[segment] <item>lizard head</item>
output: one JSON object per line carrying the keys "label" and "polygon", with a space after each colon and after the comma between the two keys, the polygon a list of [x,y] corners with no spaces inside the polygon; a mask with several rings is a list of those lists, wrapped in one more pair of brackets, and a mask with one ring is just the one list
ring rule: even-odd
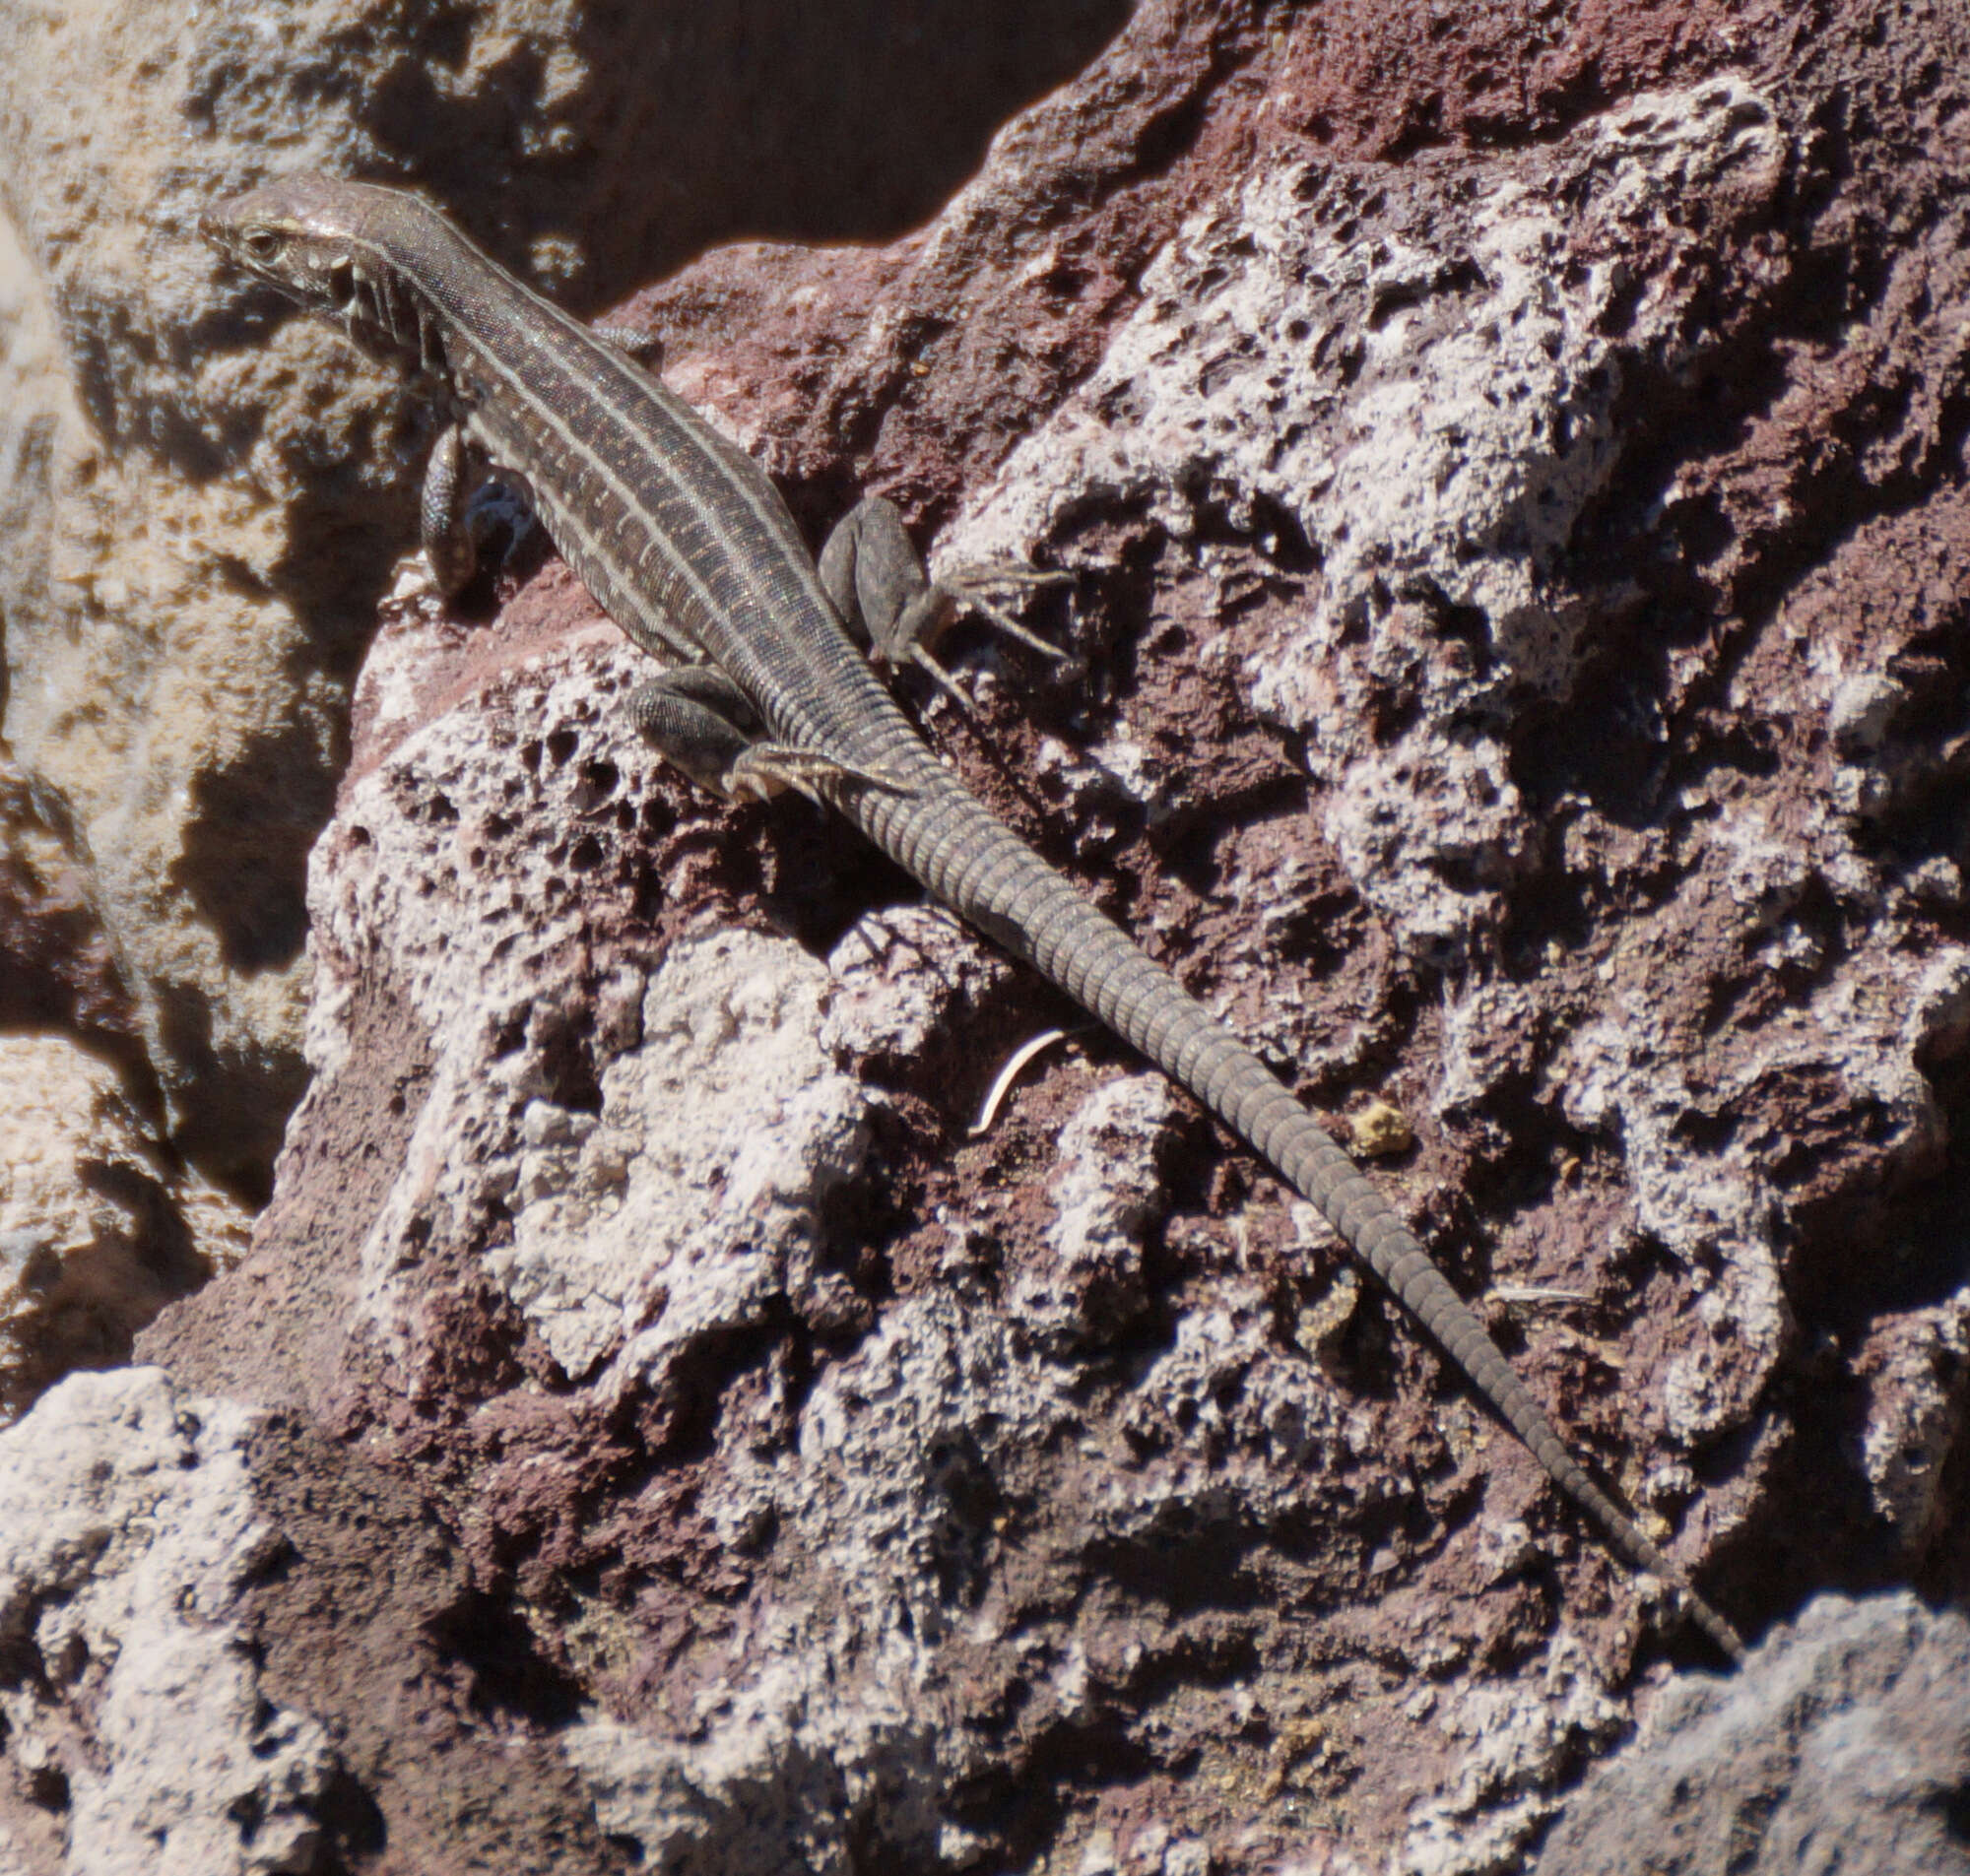
{"label": "lizard head", "polygon": [[434,230],[456,240],[437,213],[420,198],[396,189],[312,175],[283,178],[212,206],[198,220],[201,235],[233,265],[313,312],[340,319],[352,340],[366,352],[429,365],[438,363],[442,353],[432,322],[402,277],[401,255]]}
{"label": "lizard head", "polygon": [[216,204],[199,216],[201,236],[236,267],[315,311],[347,316],[356,305],[362,260],[362,235],[372,208],[371,197],[389,193],[310,175],[285,178]]}

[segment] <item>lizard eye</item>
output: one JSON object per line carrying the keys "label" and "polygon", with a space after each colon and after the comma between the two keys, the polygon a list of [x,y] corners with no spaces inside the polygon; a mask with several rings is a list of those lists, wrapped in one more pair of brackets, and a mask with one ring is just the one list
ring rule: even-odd
{"label": "lizard eye", "polygon": [[253,227],[244,232],[240,241],[241,251],[251,260],[262,262],[271,261],[280,251],[283,244],[281,236],[274,230],[264,227]]}

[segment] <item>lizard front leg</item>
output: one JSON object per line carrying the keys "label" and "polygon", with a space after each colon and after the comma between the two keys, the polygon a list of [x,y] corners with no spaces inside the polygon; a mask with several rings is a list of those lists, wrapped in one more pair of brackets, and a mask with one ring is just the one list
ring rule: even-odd
{"label": "lizard front leg", "polygon": [[[452,421],[439,432],[427,459],[421,487],[419,516],[421,540],[438,589],[447,602],[455,599],[470,583],[479,566],[479,547],[469,515],[470,498],[485,478],[486,464],[475,456],[462,425]],[[591,328],[595,336],[640,368],[654,372],[661,360],[663,348],[660,336],[622,325]]]}
{"label": "lizard front leg", "polygon": [[964,699],[931,648],[965,612],[976,614],[992,626],[1055,662],[1066,655],[1022,626],[1002,608],[995,595],[1027,593],[1070,577],[1010,562],[962,566],[932,582],[894,505],[883,497],[867,497],[839,522],[828,538],[817,564],[822,585],[852,633],[879,661],[892,665],[913,661],[961,703]]}
{"label": "lizard front leg", "polygon": [[760,719],[744,692],[713,665],[692,665],[666,670],[631,693],[627,706],[633,724],[659,752],[697,784],[729,801],[766,800],[789,788],[821,805],[821,784],[832,782],[894,790],[898,784],[821,754],[766,740]]}
{"label": "lizard front leg", "polygon": [[426,465],[420,493],[419,512],[421,542],[439,592],[447,602],[455,601],[478,573],[484,542],[497,531],[500,521],[492,507],[475,504],[473,497],[494,483],[512,496],[514,539],[532,524],[530,493],[523,479],[502,465],[495,466],[473,440],[463,423],[451,422],[438,433]]}
{"label": "lizard front leg", "polygon": [[456,598],[472,580],[478,564],[478,550],[465,508],[476,480],[462,426],[454,422],[446,425],[438,435],[427,463],[421,488],[419,510],[421,539],[436,585],[447,602]]}

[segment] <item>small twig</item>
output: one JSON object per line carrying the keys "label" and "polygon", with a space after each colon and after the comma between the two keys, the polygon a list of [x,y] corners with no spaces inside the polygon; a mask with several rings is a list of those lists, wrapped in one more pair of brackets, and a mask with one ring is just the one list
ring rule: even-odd
{"label": "small twig", "polygon": [[987,1133],[993,1125],[999,1108],[1017,1076],[1042,1051],[1065,1038],[1069,1032],[1058,1027],[1038,1033],[1015,1052],[1002,1068],[985,1098],[977,1120],[968,1131],[968,1137],[977,1138]]}

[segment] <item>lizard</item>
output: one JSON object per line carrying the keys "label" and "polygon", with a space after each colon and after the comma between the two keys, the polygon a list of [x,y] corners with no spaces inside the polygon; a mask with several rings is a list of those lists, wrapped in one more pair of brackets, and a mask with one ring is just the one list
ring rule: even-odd
{"label": "lizard", "polygon": [[1657,1544],[1577,1462],[1503,1352],[1390,1202],[1277,1075],[1075,885],[993,814],[936,755],[877,675],[871,656],[909,658],[954,610],[970,604],[998,621],[987,568],[930,581],[892,505],[872,497],[852,511],[816,559],[766,472],[626,351],[515,279],[419,195],[385,186],[297,174],[209,206],[199,231],[237,270],[342,325],[360,348],[415,367],[440,401],[445,421],[425,473],[420,520],[439,588],[453,592],[471,572],[473,552],[462,526],[472,465],[491,465],[523,481],[548,535],[611,618],[663,669],[629,699],[635,724],[661,754],[727,799],[762,798],[791,787],[836,810],[961,919],[1050,980],[1191,1094],[1318,1212],[1622,1558],[1673,1586],[1697,1626],[1734,1662],[1744,1658],[1741,1638]]}

